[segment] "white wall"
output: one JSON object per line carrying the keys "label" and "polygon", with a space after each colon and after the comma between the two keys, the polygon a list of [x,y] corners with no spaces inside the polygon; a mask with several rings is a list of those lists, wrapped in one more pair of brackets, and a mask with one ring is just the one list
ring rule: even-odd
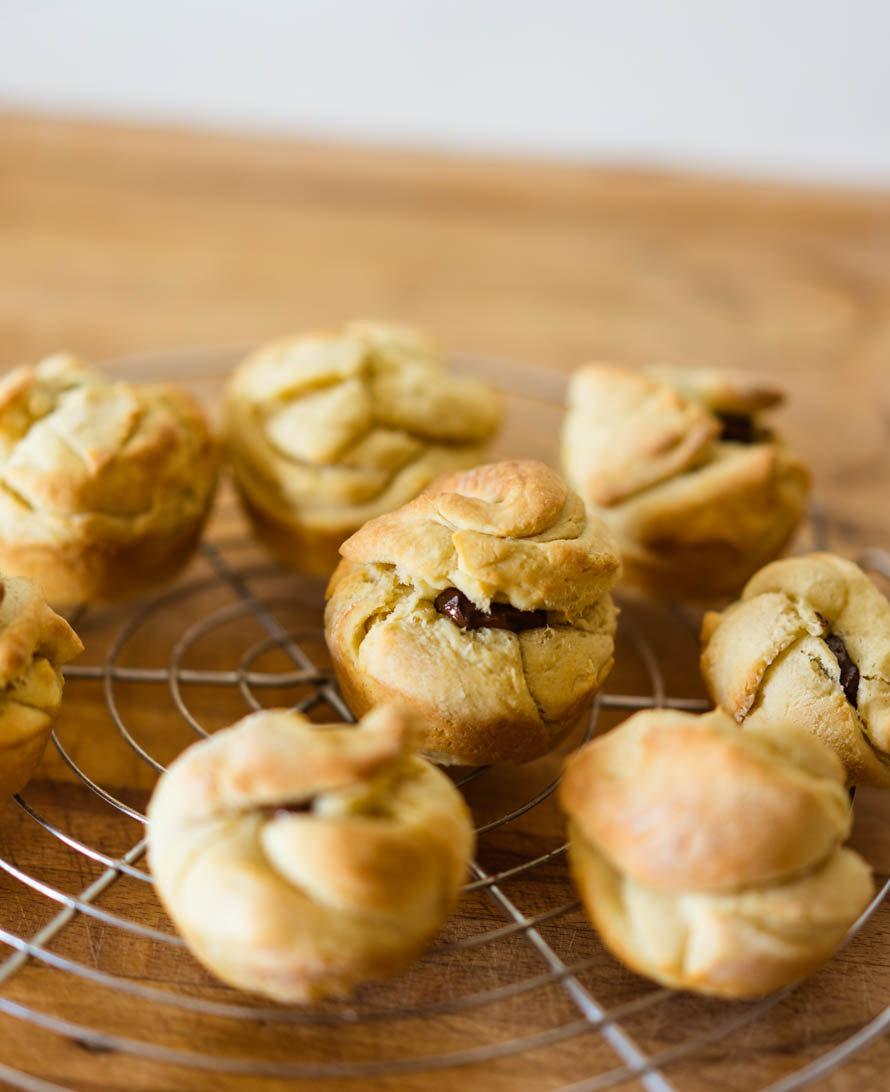
{"label": "white wall", "polygon": [[239,0],[0,0],[0,106],[81,114],[202,124],[304,135],[640,163],[662,163],[867,183],[890,184],[890,0],[452,0]]}

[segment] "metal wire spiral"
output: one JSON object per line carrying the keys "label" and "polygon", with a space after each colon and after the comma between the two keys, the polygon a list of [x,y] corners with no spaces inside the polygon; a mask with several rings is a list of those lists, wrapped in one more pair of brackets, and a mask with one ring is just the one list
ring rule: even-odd
{"label": "metal wire spiral", "polygon": [[[653,1092],[674,1088],[662,1070],[764,1014],[791,991],[792,987],[714,1022],[710,1027],[657,1054],[645,1055],[621,1026],[622,1020],[649,1007],[669,1004],[674,991],[657,988],[607,1011],[579,977],[591,962],[566,963],[546,940],[540,926],[577,908],[572,901],[528,917],[505,890],[507,882],[561,857],[565,844],[500,872],[491,872],[474,862],[466,892],[483,892],[504,917],[504,924],[436,947],[429,957],[459,959],[466,951],[519,935],[541,961],[541,972],[509,984],[452,999],[429,1000],[417,1006],[317,1011],[214,1001],[176,993],[102,971],[52,951],[49,943],[79,915],[164,946],[182,948],[182,941],[175,935],[98,907],[96,899],[124,877],[148,885],[150,876],[139,864],[146,846],[142,838],[121,856],[110,856],[51,823],[22,795],[16,802],[33,821],[71,850],[105,866],[105,872],[76,896],[68,895],[0,857],[1,870],[61,906],[56,916],[28,939],[0,928],[0,940],[13,951],[0,966],[0,991],[29,960],[156,1005],[171,1006],[195,1015],[288,1024],[352,1025],[468,1011],[556,984],[567,993],[578,1017],[542,1032],[439,1054],[382,1060],[334,1062],[267,1061],[175,1049],[140,1039],[99,1031],[0,995],[0,1012],[100,1050],[112,1050],[165,1063],[235,1074],[297,1078],[360,1077],[431,1070],[483,1062],[596,1032],[607,1039],[623,1063],[563,1088],[560,1092],[594,1092],[636,1076]],[[137,740],[122,716],[116,692],[118,682],[139,682],[168,687],[180,715],[199,737],[208,733],[185,702],[183,687],[193,684],[237,689],[251,707],[261,707],[253,691],[299,685],[313,688],[297,707],[305,711],[324,701],[346,719],[350,715],[328,674],[311,660],[303,642],[318,633],[293,633],[280,623],[272,604],[250,591],[250,578],[263,570],[239,571],[228,562],[225,550],[209,542],[202,548],[213,575],[158,596],[140,608],[119,631],[103,665],[68,667],[69,686],[80,680],[101,681],[109,714],[121,738],[154,771],[164,766]],[[215,582],[224,582],[236,593],[236,601],[186,627],[165,668],[124,666],[119,660],[131,639],[155,613],[171,609]],[[256,620],[268,636],[244,650],[238,670],[194,670],[182,665],[189,648],[213,629],[246,613]],[[596,700],[584,738],[591,736],[603,708],[630,709],[658,705],[697,710],[704,702],[667,696],[656,657],[642,632],[626,618],[622,623],[648,674],[650,693],[642,695],[603,694]],[[835,1049],[802,1070],[771,1086],[770,1092],[788,1092],[821,1075],[882,1033],[890,1022],[890,1008]],[[125,816],[143,822],[143,814],[94,781],[54,734],[57,752],[88,789]],[[557,786],[553,779],[520,805],[479,827],[479,837],[500,829],[540,804]],[[0,1078],[16,1088],[58,1092],[62,1087],[0,1065]],[[270,673],[251,667],[258,657],[273,647],[282,650],[292,662],[292,670]],[[871,550],[862,560],[890,576],[890,556]],[[888,893],[889,881],[849,933],[854,937]],[[478,768],[457,783],[465,785],[485,772]]]}
{"label": "metal wire spiral", "polygon": [[[141,836],[119,854],[79,838],[69,824],[51,821],[27,792],[14,799],[29,823],[53,839],[71,858],[95,863],[101,873],[75,894],[67,893],[0,854],[0,871],[58,909],[32,936],[0,927],[0,942],[10,952],[0,964],[0,1014],[77,1042],[86,1049],[236,1077],[285,1079],[369,1078],[452,1069],[513,1057],[587,1036],[603,1037],[619,1062],[560,1087],[553,1092],[595,1092],[637,1078],[649,1092],[672,1092],[671,1065],[693,1057],[770,1012],[796,989],[795,985],[745,1007],[715,1007],[713,1020],[652,1053],[644,1050],[623,1025],[633,1017],[663,1010],[666,1022],[683,996],[667,989],[645,987],[634,997],[607,1006],[588,979],[598,960],[563,957],[548,937],[549,924],[577,913],[579,902],[559,900],[533,913],[523,912],[509,885],[539,876],[565,856],[566,844],[558,844],[505,867],[492,869],[474,861],[465,891],[467,899],[484,898],[500,921],[439,942],[423,960],[431,969],[462,965],[478,951],[500,952],[512,942],[523,944],[536,969],[517,979],[451,997],[430,994],[406,1004],[396,992],[391,1003],[354,1002],[315,1009],[265,1005],[229,991],[230,1000],[194,995],[102,969],[54,948],[53,943],[82,919],[93,923],[110,937],[130,937],[184,961],[191,959],[179,937],[161,925],[161,916],[128,917],[98,904],[118,884],[137,883],[151,898],[151,877],[141,862],[147,845]],[[262,707],[263,692],[297,690],[303,694],[293,707],[306,712],[326,706],[339,717],[351,719],[328,670],[313,656],[320,639],[319,630],[287,626],[281,613],[306,593],[296,588],[269,596],[255,591],[256,583],[280,573],[273,565],[241,562],[242,540],[210,540],[201,547],[206,574],[172,588],[138,606],[120,625],[102,663],[67,666],[67,695],[80,686],[102,686],[113,744],[157,776],[165,764],[132,722],[119,694],[122,686],[140,684],[168,693],[184,743],[213,731],[189,703],[189,687],[206,687],[231,696],[232,718]],[[490,1043],[471,1038],[456,1049],[424,1054],[349,1060],[285,1059],[171,1047],[147,1038],[103,1030],[60,1015],[10,994],[17,975],[34,965],[197,1022],[232,1020],[250,1027],[357,1028],[422,1018],[432,1021],[502,1005],[549,988],[562,991],[570,1014],[556,1025]],[[594,704],[583,738],[596,732],[602,712],[662,706],[699,711],[706,702],[670,694],[654,650],[630,609],[621,614],[618,636],[633,648],[647,682],[638,694],[603,693]],[[827,1073],[890,1028],[890,1007],[806,1066],[768,1086],[765,1092],[790,1092]],[[80,786],[121,827],[144,823],[143,811],[90,773],[87,763],[54,731],[53,746]],[[188,667],[194,647],[221,629],[249,621],[260,638],[244,637],[236,666]],[[548,801],[558,782],[550,776],[521,801],[479,823],[480,850],[504,837],[516,822]],[[164,665],[130,662],[137,639],[158,619],[176,621],[180,629]],[[66,1086],[31,1075],[0,1061],[0,1082],[33,1092],[69,1092]],[[870,549],[859,560],[890,578],[890,554]],[[849,940],[863,928],[890,891],[889,880],[850,931]],[[200,609],[201,595],[225,589],[229,601],[208,612]],[[456,783],[467,792],[485,776],[485,767],[463,773]],[[817,545],[823,544],[824,522],[816,512],[811,522]],[[286,657],[286,666],[273,670],[262,664],[270,654]],[[80,627],[89,623],[91,611],[71,619]],[[675,622],[689,621],[678,608]]]}

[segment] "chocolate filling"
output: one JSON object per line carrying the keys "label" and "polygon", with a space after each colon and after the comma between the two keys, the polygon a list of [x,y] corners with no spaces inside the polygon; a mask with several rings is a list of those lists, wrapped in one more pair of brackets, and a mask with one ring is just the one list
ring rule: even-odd
{"label": "chocolate filling", "polygon": [[823,638],[834,655],[840,668],[840,683],[844,691],[846,699],[853,707],[857,708],[860,674],[857,665],[851,660],[844,643],[840,637],[829,633]]}
{"label": "chocolate filling", "polygon": [[760,434],[751,415],[724,412],[717,414],[723,425],[720,440],[745,444],[752,444],[757,442]]}
{"label": "chocolate filling", "polygon": [[509,604],[492,603],[488,612],[482,611],[473,604],[471,600],[456,588],[451,587],[439,593],[435,600],[435,609],[452,620],[455,624],[464,629],[494,628],[507,630],[515,632],[528,629],[547,626],[547,610],[523,611]]}
{"label": "chocolate filling", "polygon": [[267,805],[262,809],[265,819],[282,818],[290,814],[306,814],[312,812],[315,800],[314,796],[303,801],[291,803],[284,803],[273,805]]}

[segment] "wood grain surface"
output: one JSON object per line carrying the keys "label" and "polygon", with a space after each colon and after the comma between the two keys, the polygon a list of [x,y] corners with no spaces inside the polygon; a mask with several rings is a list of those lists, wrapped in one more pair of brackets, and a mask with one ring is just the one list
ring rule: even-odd
{"label": "wood grain surface", "polygon": [[[96,361],[181,346],[245,343],[362,314],[427,324],[448,345],[536,365],[498,373],[508,390],[559,376],[585,360],[672,361],[755,369],[780,379],[790,392],[781,427],[812,466],[832,545],[853,556],[866,544],[890,547],[890,195],[820,191],[698,177],[453,158],[0,116],[0,367],[69,347]],[[71,960],[93,972],[93,980],[33,957],[2,981],[13,936],[30,938],[64,906],[5,870],[0,886],[0,1063],[73,1090],[232,1089],[553,1090],[621,1066],[621,1059],[595,1028],[569,1035],[582,1014],[569,992],[553,980],[521,930],[457,949],[508,920],[485,890],[467,895],[434,953],[401,979],[363,991],[354,1006],[329,1005],[330,1026],[302,1022],[215,983],[181,949],[77,913],[47,946],[55,961]],[[680,995],[628,1012],[620,1023],[642,1052],[668,1056],[659,1088],[748,1090],[770,1084],[836,1046],[890,1005],[890,911],[882,907],[851,944],[799,989],[759,1010]],[[256,672],[288,671],[290,664],[228,582],[216,580],[211,553],[198,557],[167,603],[145,615],[117,653],[120,664],[165,667],[186,627],[217,611],[219,622],[185,649],[182,666],[237,670],[246,648]],[[610,959],[576,907],[560,854],[502,886],[525,917],[544,914],[539,933],[607,1010],[644,997],[654,988]],[[74,762],[121,802],[140,811],[156,775],[117,731],[99,678],[69,681],[58,737]],[[24,797],[32,808],[74,837],[112,858],[139,841],[142,826],[100,800],[53,750]],[[655,646],[671,694],[700,695],[693,617],[628,599],[611,693],[645,693],[648,677],[630,631],[634,625]],[[233,499],[224,492],[210,536],[288,630],[318,627],[320,586],[274,569],[249,540]],[[66,898],[86,890],[105,867],[63,844],[13,802],[0,811],[0,857]],[[164,762],[194,736],[165,685],[118,682],[112,692],[127,728],[155,761]],[[482,839],[479,860],[489,872],[511,867],[559,847],[563,829],[552,798]],[[560,768],[558,754],[519,769],[490,771],[466,789],[480,824],[533,797]],[[402,1058],[404,1072],[333,1078],[224,1074],[181,1064],[177,1051],[288,1065],[369,1064]],[[513,399],[503,450],[553,456],[559,407],[535,393]],[[117,366],[127,375],[182,374],[212,404],[232,353],[137,358]],[[883,884],[890,872],[890,804],[885,793],[858,793],[854,840]],[[172,930],[146,882],[125,875],[95,901],[103,911],[167,933]],[[887,1088],[890,1042],[880,1039],[818,1085],[838,1091]],[[216,728],[249,708],[238,690],[189,685],[185,704],[203,726]],[[135,606],[88,612],[79,625],[87,647],[82,663],[100,665]],[[175,1053],[160,1060],[22,1020],[18,1006]],[[266,1009],[248,1019],[193,1011],[115,989],[107,976],[201,1002]],[[411,1058],[496,1047],[504,1056],[433,1071],[410,1072]],[[355,1021],[348,1014],[434,1004],[443,1011]],[[533,986],[462,1010],[458,999],[530,981]],[[289,687],[253,693],[264,704],[297,700]],[[673,1060],[670,1052],[700,1036],[698,1050]],[[539,1037],[519,1054],[507,1048],[511,1039]]]}

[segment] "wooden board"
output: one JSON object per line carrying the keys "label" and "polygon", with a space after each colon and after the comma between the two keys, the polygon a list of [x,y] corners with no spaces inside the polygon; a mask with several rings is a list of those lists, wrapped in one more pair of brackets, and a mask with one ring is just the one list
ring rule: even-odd
{"label": "wooden board", "polygon": [[[325,148],[200,134],[136,130],[9,117],[0,120],[0,360],[7,365],[65,346],[97,359],[176,345],[245,342],[364,313],[429,324],[448,344],[538,363],[556,375],[589,358],[686,361],[760,369],[784,380],[791,397],[781,425],[813,466],[836,547],[889,544],[890,418],[890,199],[886,195],[829,193],[697,178]],[[316,1078],[228,1076],[150,1060],[35,1027],[10,1013],[14,1003],[114,1035],[193,1052],[300,1064],[361,1063],[491,1047],[519,1037],[542,1036],[536,1048],[442,1071],[325,1080],[326,1088],[553,1090],[622,1063],[595,1029],[546,1045],[581,1014],[558,981],[462,1011],[326,1027],[196,1015],[31,960],[0,988],[0,1063],[75,1089],[319,1088]],[[679,996],[626,1015],[621,1024],[644,1052],[657,1055],[731,1020],[739,1027],[664,1068],[664,1078],[679,1089],[759,1088],[832,1048],[890,1004],[890,972],[885,955],[890,913],[882,908],[854,942],[804,986],[764,1011]],[[143,986],[222,1004],[258,1005],[216,984],[181,951],[78,914],[49,946],[56,955]],[[548,968],[519,933],[430,957],[403,979],[363,992],[359,1009],[451,1002],[542,975]],[[130,807],[142,808],[154,773],[121,738],[107,710],[100,680],[70,682],[58,736],[77,764]],[[139,839],[140,825],[101,803],[54,753],[25,799],[71,835],[112,856]],[[569,908],[540,924],[540,935],[607,1009],[633,1001],[653,989],[606,955],[579,911]],[[0,856],[68,895],[84,890],[104,869],[45,833],[18,806],[0,812]],[[231,497],[224,499],[213,528],[230,564],[253,571],[252,590],[272,600],[289,628],[318,623],[319,587],[268,570],[263,555],[245,543],[239,515]],[[121,663],[166,665],[185,622],[238,603],[232,587],[212,582],[153,614],[120,652]],[[162,762],[191,736],[166,687],[148,682],[116,686],[125,722]],[[657,647],[672,694],[700,694],[692,627],[643,603],[627,603],[625,614]],[[558,848],[563,831],[552,799],[483,839],[479,861],[493,872]],[[559,768],[557,755],[516,771],[493,771],[467,789],[480,823],[535,795]],[[502,885],[521,913],[530,917],[572,905],[560,856]],[[27,938],[60,908],[7,873],[0,877],[0,928]],[[265,635],[251,617],[238,615],[196,643],[183,663],[236,666],[239,653]],[[886,794],[859,794],[854,840],[884,882],[890,869]],[[104,910],[167,932],[170,928],[145,882],[125,876],[96,901]],[[882,1039],[822,1084],[834,1090],[884,1088],[890,1048]],[[478,892],[467,898],[441,941],[450,946],[505,923],[503,907]],[[248,707],[235,692],[193,686],[188,707],[211,728]],[[553,453],[555,417],[517,405],[511,442]],[[86,663],[100,664],[132,607],[85,617]],[[609,691],[640,692],[647,680],[639,654],[625,634]],[[129,374],[146,376],[169,365],[142,360],[124,365]],[[285,670],[280,652],[259,653],[257,670]],[[211,579],[210,558],[204,556],[182,580]],[[211,399],[220,379],[211,367],[197,386]],[[261,700],[291,700],[291,693],[268,690]]]}

